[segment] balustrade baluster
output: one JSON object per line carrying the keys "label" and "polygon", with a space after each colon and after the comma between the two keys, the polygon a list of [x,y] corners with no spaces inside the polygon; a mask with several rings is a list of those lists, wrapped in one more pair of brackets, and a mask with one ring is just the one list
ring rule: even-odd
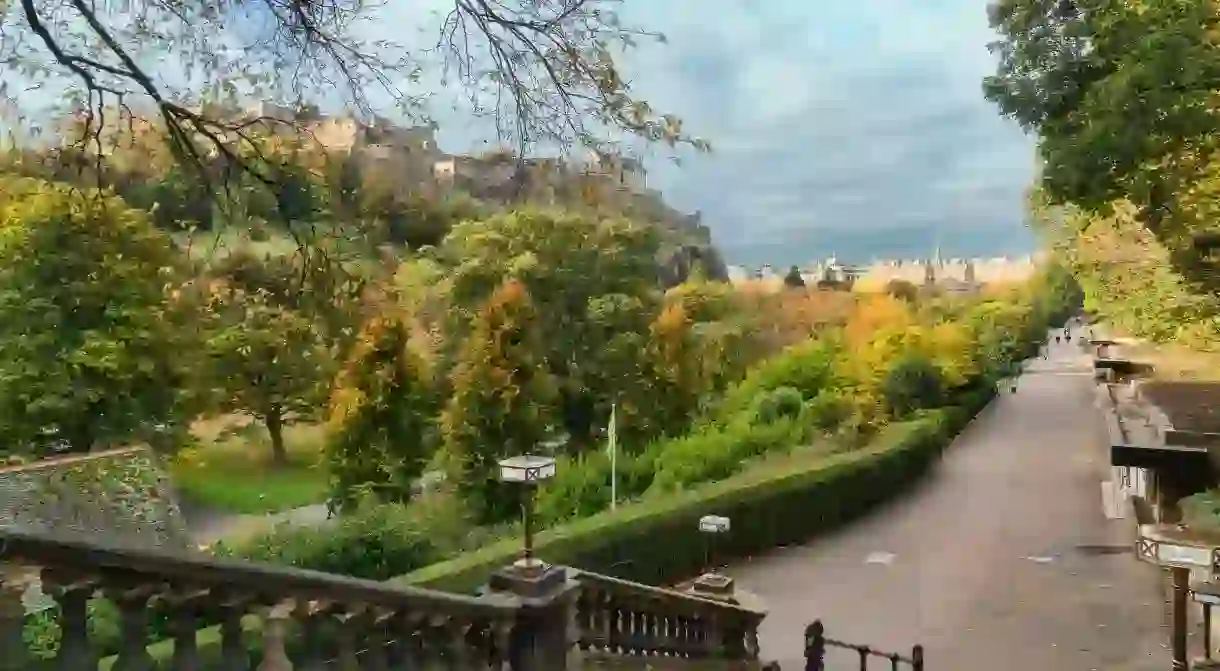
{"label": "balustrade baluster", "polygon": [[365,635],[372,621],[372,617],[368,610],[362,607],[357,607],[349,609],[343,609],[331,615],[337,626],[337,667],[339,671],[360,671],[361,667],[359,654],[363,646]]}
{"label": "balustrade baluster", "polygon": [[200,602],[210,595],[206,589],[191,592],[171,594],[163,600],[170,621],[169,626],[174,648],[171,664],[171,671],[200,671],[201,663],[198,651],[197,638],[199,619]]}
{"label": "balustrade baluster", "polygon": [[147,649],[149,642],[150,604],[155,591],[149,585],[131,589],[110,589],[105,594],[118,608],[120,615],[120,645],[113,671],[153,671],[154,662]]}
{"label": "balustrade baluster", "polygon": [[328,668],[329,663],[338,655],[333,645],[335,637],[334,626],[336,622],[333,617],[332,605],[326,602],[312,600],[299,605],[293,613],[292,621],[299,622],[302,630],[300,652],[297,666],[302,671],[321,671]]}
{"label": "balustrade baluster", "polygon": [[611,629],[613,618],[613,612],[609,594],[604,591],[593,588],[591,596],[591,624],[589,632],[589,638],[590,648],[599,651],[604,651],[609,648],[611,640]]}
{"label": "balustrade baluster", "polygon": [[612,594],[608,608],[609,616],[609,626],[607,646],[607,651],[613,653],[622,653],[628,649],[629,633],[629,625],[627,621],[627,612]]}
{"label": "balustrade baluster", "polygon": [[0,669],[8,671],[21,671],[27,668],[28,654],[24,639],[24,626],[26,610],[23,598],[37,570],[16,564],[0,563],[0,650],[4,651],[0,656]]}
{"label": "balustrade baluster", "polygon": [[674,626],[673,625],[673,616],[662,611],[657,617],[658,648],[661,655],[666,656],[671,656],[675,655],[675,649],[673,643]]}
{"label": "balustrade baluster", "polygon": [[293,612],[296,606],[295,602],[288,600],[270,608],[264,616],[263,635],[263,657],[257,671],[293,671],[293,665],[286,651],[286,645],[287,627],[293,616]]}
{"label": "balustrade baluster", "polygon": [[690,621],[692,652],[692,657],[701,658],[705,658],[709,656],[710,634],[707,620],[699,615],[695,615]]}
{"label": "balustrade baluster", "polygon": [[581,590],[576,599],[574,619],[577,627],[576,644],[580,650],[585,651],[590,648],[592,635],[595,625],[595,603],[593,599],[593,590]]}
{"label": "balustrade baluster", "polygon": [[412,611],[402,615],[400,635],[400,649],[403,655],[404,667],[412,670],[425,668],[427,661],[426,639],[428,634],[427,630],[427,619],[422,613]]}
{"label": "balustrade baluster", "polygon": [[472,643],[471,639],[474,634],[472,623],[462,620],[452,619],[442,625],[443,639],[446,648],[443,654],[446,664],[445,668],[457,671],[467,671],[474,668],[481,668],[483,662],[472,649]]}
{"label": "balustrade baluster", "polygon": [[655,654],[656,648],[658,643],[656,635],[656,621],[655,614],[650,611],[641,613],[641,639],[643,648],[642,653],[648,655]]}
{"label": "balustrade baluster", "polygon": [[42,579],[44,588],[58,604],[60,611],[59,621],[61,636],[58,652],[56,656],[56,667],[62,671],[78,671],[82,669],[94,668],[98,662],[98,658],[90,643],[88,628],[88,604],[97,588],[95,583],[88,581],[57,585],[55,576],[48,571],[44,571]]}
{"label": "balustrade baluster", "polygon": [[429,614],[420,627],[422,656],[419,664],[421,669],[444,669],[451,644],[445,629],[448,623],[448,617],[441,615]]}
{"label": "balustrade baluster", "polygon": [[684,658],[688,656],[688,647],[686,638],[687,634],[686,621],[685,617],[680,615],[672,615],[670,619],[671,621],[671,645],[674,651],[675,656]]}
{"label": "balustrade baluster", "polygon": [[250,656],[246,644],[242,619],[246,615],[250,602],[243,597],[227,597],[219,605],[221,641],[221,654],[222,668],[226,671],[247,671],[250,667]]}
{"label": "balustrade baluster", "polygon": [[363,660],[364,668],[370,671],[388,671],[401,668],[402,664],[397,654],[396,629],[397,620],[395,611],[382,609],[378,609],[371,612],[367,644]]}
{"label": "balustrade baluster", "polygon": [[515,623],[510,619],[497,619],[492,624],[490,634],[493,648],[491,658],[492,662],[491,668],[498,671],[511,667],[512,640]]}

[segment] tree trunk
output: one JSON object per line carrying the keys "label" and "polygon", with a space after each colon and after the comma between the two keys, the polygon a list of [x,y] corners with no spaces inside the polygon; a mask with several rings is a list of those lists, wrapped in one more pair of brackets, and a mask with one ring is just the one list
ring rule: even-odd
{"label": "tree trunk", "polygon": [[270,438],[272,453],[272,466],[283,467],[288,464],[288,457],[285,446],[283,432],[284,426],[282,409],[277,405],[273,405],[265,414],[266,424]]}

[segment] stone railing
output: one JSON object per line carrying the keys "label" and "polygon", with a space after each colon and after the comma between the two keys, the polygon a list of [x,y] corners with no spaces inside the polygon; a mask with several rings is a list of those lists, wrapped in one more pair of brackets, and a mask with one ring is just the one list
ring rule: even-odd
{"label": "stone railing", "polygon": [[751,661],[759,659],[757,630],[766,613],[753,607],[640,584],[592,573],[576,572],[574,578],[581,585],[576,606],[576,639],[580,649],[587,654],[700,659],[712,658]]}
{"label": "stone railing", "polygon": [[[752,662],[758,658],[757,628],[764,615],[759,609],[554,566],[537,574],[509,567],[490,577],[489,588],[482,596],[467,596],[281,567],[210,559],[194,555],[107,547],[72,539],[55,539],[0,529],[0,669],[231,671],[311,669],[373,670],[428,669],[555,671],[578,668],[584,656],[657,662],[664,657]],[[31,660],[22,634],[26,615],[19,597],[35,579],[54,600],[59,643],[53,660]],[[91,635],[90,619],[99,611],[92,601],[107,600],[117,611],[118,639],[102,651]],[[118,655],[102,661],[103,653]]]}

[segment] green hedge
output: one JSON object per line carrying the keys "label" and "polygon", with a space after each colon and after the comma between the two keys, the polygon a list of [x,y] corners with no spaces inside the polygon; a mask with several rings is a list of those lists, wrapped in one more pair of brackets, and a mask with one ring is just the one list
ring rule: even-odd
{"label": "green hedge", "polygon": [[[912,482],[932,464],[949,441],[991,397],[992,389],[974,391],[957,407],[928,412],[917,419],[888,426],[871,446],[856,451],[815,460],[798,456],[766,464],[723,481],[665,498],[650,499],[542,532],[536,540],[536,552],[546,560],[650,584],[671,584],[694,574],[704,567],[705,541],[697,531],[697,518],[707,514],[722,514],[735,521],[734,530],[718,542],[717,553],[722,558],[748,556],[802,541],[862,514]],[[520,549],[520,540],[512,539],[413,572],[395,581],[457,592],[474,592],[492,571],[513,561]]]}

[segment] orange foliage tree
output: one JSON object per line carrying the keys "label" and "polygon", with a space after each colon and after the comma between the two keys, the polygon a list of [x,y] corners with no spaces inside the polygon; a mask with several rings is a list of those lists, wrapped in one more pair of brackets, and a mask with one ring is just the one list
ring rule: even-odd
{"label": "orange foliage tree", "polygon": [[841,326],[853,312],[857,298],[849,292],[809,288],[794,288],[783,291],[774,291],[757,283],[745,283],[735,290],[735,307],[749,319],[751,334],[760,355],[765,356],[801,342],[830,328]]}
{"label": "orange foliage tree", "polygon": [[476,506],[476,513],[483,522],[503,521],[515,514],[515,494],[497,480],[497,461],[505,457],[535,452],[550,435],[555,414],[556,389],[545,364],[538,316],[525,285],[517,279],[508,279],[498,287],[476,316],[470,333],[462,347],[452,377],[452,393],[441,419],[443,445],[453,478],[465,498]]}

